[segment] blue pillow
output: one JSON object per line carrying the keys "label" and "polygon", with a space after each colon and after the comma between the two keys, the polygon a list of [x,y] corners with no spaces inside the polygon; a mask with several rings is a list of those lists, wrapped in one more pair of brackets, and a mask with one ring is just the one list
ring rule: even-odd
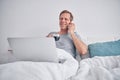
{"label": "blue pillow", "polygon": [[99,43],[101,42],[97,43],[90,44],[89,43],[88,48],[90,54],[90,57],[99,56],[113,56],[120,55],[120,40],[115,41],[103,42]]}

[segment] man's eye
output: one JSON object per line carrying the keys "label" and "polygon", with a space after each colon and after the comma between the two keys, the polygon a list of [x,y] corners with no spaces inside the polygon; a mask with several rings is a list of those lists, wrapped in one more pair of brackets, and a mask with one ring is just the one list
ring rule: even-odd
{"label": "man's eye", "polygon": [[68,20],[66,17],[65,20]]}
{"label": "man's eye", "polygon": [[63,20],[63,18],[60,18],[60,20]]}

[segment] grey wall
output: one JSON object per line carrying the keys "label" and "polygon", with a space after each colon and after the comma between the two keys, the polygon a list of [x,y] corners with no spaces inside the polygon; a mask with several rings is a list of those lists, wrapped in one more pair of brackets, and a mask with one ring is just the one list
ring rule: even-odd
{"label": "grey wall", "polygon": [[56,0],[0,0],[0,54],[8,54],[7,49],[9,48],[7,40],[7,37],[37,37],[46,36],[49,32],[53,31],[57,31],[59,30],[58,19],[59,14],[62,10],[67,9],[71,11],[73,13],[74,17],[74,22],[76,25],[76,31],[78,31],[81,36],[105,36],[116,36],[120,35],[120,0],[58,0],[60,1]]}

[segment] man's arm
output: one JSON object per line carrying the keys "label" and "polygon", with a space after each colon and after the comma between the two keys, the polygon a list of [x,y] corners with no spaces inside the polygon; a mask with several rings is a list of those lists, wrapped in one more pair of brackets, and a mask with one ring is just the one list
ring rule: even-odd
{"label": "man's arm", "polygon": [[81,53],[83,55],[87,53],[88,52],[88,48],[86,44],[76,36],[74,32],[75,26],[72,22],[69,27],[67,28],[69,28],[68,32],[69,32],[72,38],[74,44],[79,53]]}
{"label": "man's arm", "polygon": [[83,55],[87,53],[88,48],[86,44],[75,35],[75,33],[71,33],[71,36],[75,46],[79,53],[81,53]]}

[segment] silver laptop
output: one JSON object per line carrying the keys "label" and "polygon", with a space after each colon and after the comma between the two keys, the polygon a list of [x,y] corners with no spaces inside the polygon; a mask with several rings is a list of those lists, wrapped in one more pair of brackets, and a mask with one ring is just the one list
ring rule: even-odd
{"label": "silver laptop", "polygon": [[33,61],[48,62],[58,62],[57,55],[56,47],[55,43],[54,38],[49,38],[45,37],[43,38],[8,38],[8,42],[11,49],[12,49],[11,52],[13,55],[14,56],[15,56],[17,60],[28,61]]}

